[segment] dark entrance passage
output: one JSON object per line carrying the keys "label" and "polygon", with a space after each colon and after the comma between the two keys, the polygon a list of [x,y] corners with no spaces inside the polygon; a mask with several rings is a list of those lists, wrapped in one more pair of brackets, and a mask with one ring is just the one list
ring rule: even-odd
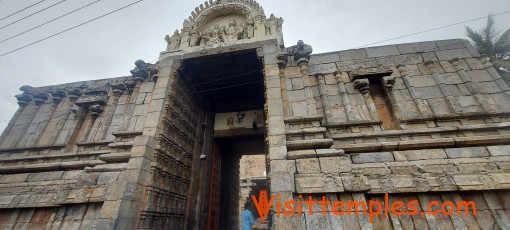
{"label": "dark entrance passage", "polygon": [[255,50],[247,50],[183,60],[179,74],[186,83],[188,90],[201,100],[202,104],[214,117],[213,122],[206,127],[213,132],[204,138],[214,142],[205,151],[199,167],[194,170],[194,184],[190,192],[190,213],[194,213],[199,222],[190,221],[189,226],[199,226],[198,229],[240,229],[240,212],[239,205],[240,191],[240,175],[239,166],[242,155],[251,154],[266,154],[265,150],[264,91],[262,64]]}

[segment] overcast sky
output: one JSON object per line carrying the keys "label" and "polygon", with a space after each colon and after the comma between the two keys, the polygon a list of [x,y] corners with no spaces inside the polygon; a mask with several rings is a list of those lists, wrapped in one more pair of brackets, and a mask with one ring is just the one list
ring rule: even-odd
{"label": "overcast sky", "polygon": [[[203,1],[185,0],[145,0],[126,9],[65,33],[0,58],[0,131],[2,131],[18,107],[14,95],[19,94],[19,87],[23,85],[40,86],[129,75],[135,60],[142,59],[148,62],[153,61],[166,46],[164,36],[182,27],[183,20],[189,17],[191,11]],[[293,45],[300,39],[311,45],[315,53],[329,52],[348,49],[391,38],[471,19],[485,16],[489,13],[500,13],[510,10],[510,0],[432,0],[424,1],[402,0],[362,0],[258,0],[268,17],[272,12],[278,17],[284,17],[283,32],[286,47]],[[136,1],[137,0],[102,0],[84,9],[51,23],[4,42],[0,42],[0,55],[96,17]],[[10,37],[96,0],[67,0],[62,3],[16,24],[0,29],[0,41]],[[378,44],[379,45],[458,38],[465,38],[464,25],[460,25]],[[41,0],[0,0],[0,19]],[[0,27],[53,4],[62,0],[47,0],[16,15],[0,20]],[[501,29],[510,29],[510,13],[494,18]],[[486,19],[464,24],[476,28],[480,28],[485,24]]]}

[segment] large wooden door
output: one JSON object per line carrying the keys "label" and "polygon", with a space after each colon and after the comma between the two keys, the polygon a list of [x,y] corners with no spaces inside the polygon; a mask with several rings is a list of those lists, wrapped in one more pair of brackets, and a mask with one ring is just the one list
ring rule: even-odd
{"label": "large wooden door", "polygon": [[221,153],[219,148],[217,144],[214,144],[213,147],[211,163],[210,186],[209,198],[208,207],[208,213],[207,224],[206,229],[211,230],[215,230],[219,228],[219,222],[220,196],[221,174]]}

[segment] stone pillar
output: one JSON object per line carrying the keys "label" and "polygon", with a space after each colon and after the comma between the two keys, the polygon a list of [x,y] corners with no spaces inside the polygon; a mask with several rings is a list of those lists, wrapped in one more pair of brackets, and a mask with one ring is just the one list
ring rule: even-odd
{"label": "stone pillar", "polygon": [[308,68],[307,70],[309,59],[305,58],[300,58],[297,63],[299,65],[303,80],[305,94],[308,112],[308,115],[317,115],[317,111],[313,94],[311,87],[310,77],[308,74]]}
{"label": "stone pillar", "polygon": [[328,118],[332,118],[333,117],[331,109],[331,105],[325,88],[325,82],[324,75],[320,74],[316,74],[316,76],[318,83],[319,92],[323,106],[323,110],[324,109],[326,123],[328,123]]}
{"label": "stone pillar", "polygon": [[283,54],[277,56],[278,60],[279,71],[280,81],[281,94],[282,98],[282,102],[283,112],[284,116],[289,116],[288,109],[287,92],[285,86],[285,68],[287,64],[287,56]]}
{"label": "stone pillar", "polygon": [[343,104],[345,108],[348,121],[352,121],[356,120],[355,113],[356,113],[352,106],[351,99],[350,100],[343,78],[342,80],[342,76],[341,72],[336,71],[334,74],[337,81],[338,87],[341,95],[342,101]]}

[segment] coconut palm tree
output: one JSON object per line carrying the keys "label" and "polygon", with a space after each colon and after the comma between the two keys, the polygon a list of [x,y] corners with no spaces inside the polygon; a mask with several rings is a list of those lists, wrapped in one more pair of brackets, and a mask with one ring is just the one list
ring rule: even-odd
{"label": "coconut palm tree", "polygon": [[502,33],[496,26],[492,15],[489,14],[487,21],[487,25],[479,31],[476,31],[469,27],[466,27],[466,34],[471,40],[476,48],[482,55],[486,55],[489,60],[502,77],[506,80],[507,83],[510,83],[510,29],[509,29]]}

